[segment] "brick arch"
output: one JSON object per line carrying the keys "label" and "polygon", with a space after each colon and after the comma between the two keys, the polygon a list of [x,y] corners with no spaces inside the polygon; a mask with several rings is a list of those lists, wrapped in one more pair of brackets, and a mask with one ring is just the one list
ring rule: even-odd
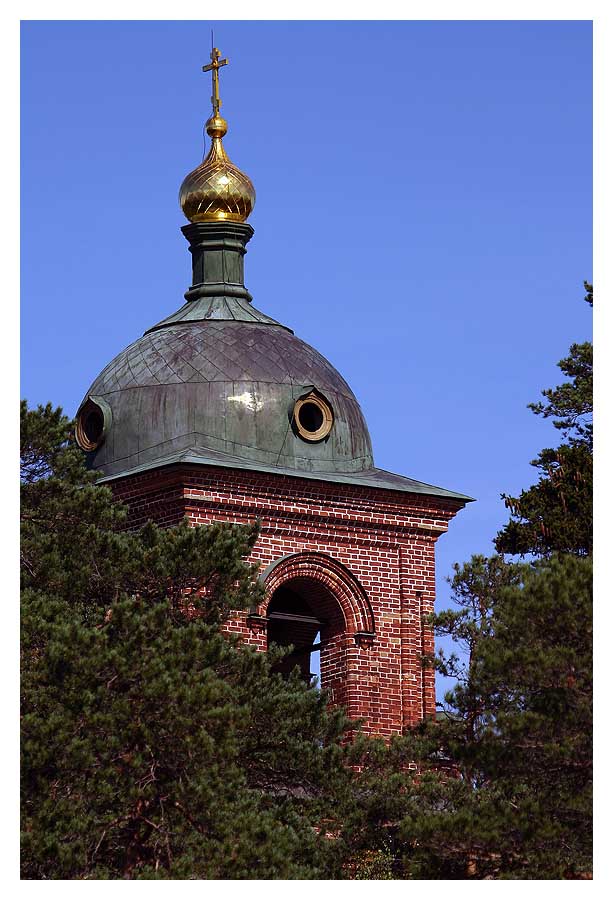
{"label": "brick arch", "polygon": [[359,581],[344,565],[327,554],[310,551],[305,551],[285,556],[273,562],[261,573],[260,578],[265,584],[266,597],[261,609],[263,616],[275,591],[282,585],[288,582],[303,582],[307,580],[318,583],[328,590],[338,602],[345,621],[345,631],[349,634],[375,634],[375,623],[371,605],[365,590]]}

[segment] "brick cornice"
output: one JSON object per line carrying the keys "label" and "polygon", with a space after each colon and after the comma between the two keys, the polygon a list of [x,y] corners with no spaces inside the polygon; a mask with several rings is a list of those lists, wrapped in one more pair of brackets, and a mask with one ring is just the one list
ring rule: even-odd
{"label": "brick cornice", "polygon": [[345,506],[354,513],[371,513],[374,505],[380,513],[404,519],[413,511],[428,512],[436,511],[438,518],[451,519],[465,505],[460,501],[428,494],[415,494],[387,489],[311,480],[247,470],[227,469],[220,467],[197,467],[179,464],[175,466],[126,477],[113,484],[115,492],[127,500],[174,487],[189,499],[199,497],[198,492],[219,494],[219,483],[225,484],[224,492],[236,498],[256,494],[291,505],[299,498],[304,505],[316,498],[317,502],[338,507]]}
{"label": "brick cornice", "polygon": [[[376,521],[371,518],[360,521],[350,515],[344,516],[335,515],[326,511],[294,512],[274,506],[264,508],[256,504],[215,501],[189,495],[185,498],[191,501],[185,505],[186,513],[197,513],[198,509],[228,514],[240,514],[248,518],[261,519],[265,524],[267,517],[274,517],[276,529],[281,530],[280,523],[286,523],[287,529],[297,534],[296,523],[312,524],[319,531],[324,526],[326,530],[348,529],[353,535],[362,530],[365,534],[373,531],[393,533],[398,535],[425,534],[439,536],[448,531],[447,526],[440,526],[425,522],[414,522],[404,525],[394,521]],[[279,500],[279,505],[284,501]]]}

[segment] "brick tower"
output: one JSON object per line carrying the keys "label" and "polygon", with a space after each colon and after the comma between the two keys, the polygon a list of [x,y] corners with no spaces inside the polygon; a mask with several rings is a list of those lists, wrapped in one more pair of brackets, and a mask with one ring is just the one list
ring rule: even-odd
{"label": "brick tower", "polygon": [[180,309],[153,327],[114,359],[93,382],[77,412],[77,440],[118,498],[128,503],[133,527],[150,520],[169,526],[187,517],[193,524],[261,521],[261,533],[253,552],[266,592],[262,607],[234,616],[226,627],[263,651],[271,643],[294,646],[283,667],[297,666],[308,679],[311,652],[320,648],[321,686],[354,717],[363,717],[368,732],[389,736],[435,712],[434,676],[421,666],[421,654],[433,648],[433,635],[422,619],[433,609],[435,590],[435,542],[450,520],[472,498],[375,468],[367,425],[352,390],[329,362],[285,326],[256,309],[244,283],[244,254],[254,229],[246,223],[256,196],[249,178],[230,162],[222,142],[228,125],[220,115],[218,69],[226,63],[215,48],[211,56],[213,114],[205,125],[212,144],[203,162],[183,182],[179,201],[189,223],[182,228],[192,256],[192,284]]}

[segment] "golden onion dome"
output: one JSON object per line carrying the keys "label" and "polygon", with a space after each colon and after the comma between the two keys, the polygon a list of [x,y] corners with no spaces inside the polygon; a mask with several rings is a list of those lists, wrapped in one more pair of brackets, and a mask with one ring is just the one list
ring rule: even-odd
{"label": "golden onion dome", "polygon": [[220,67],[227,64],[228,59],[220,60],[220,51],[215,47],[211,53],[211,64],[203,67],[203,71],[212,71],[213,91],[212,100],[213,114],[206,123],[206,131],[211,139],[211,146],[202,163],[185,177],[180,189],[179,201],[185,217],[192,223],[224,220],[245,222],[255,205],[255,190],[250,178],[231,162],[221,141],[227,132],[227,122],[219,114],[220,105],[218,71]]}
{"label": "golden onion dome", "polygon": [[202,163],[186,176],[181,186],[179,200],[184,214],[191,223],[222,220],[245,222],[255,205],[255,190],[250,178],[231,162],[223,146],[222,139],[227,130],[227,124],[221,116],[213,116],[206,122],[206,129],[211,139],[211,148]]}

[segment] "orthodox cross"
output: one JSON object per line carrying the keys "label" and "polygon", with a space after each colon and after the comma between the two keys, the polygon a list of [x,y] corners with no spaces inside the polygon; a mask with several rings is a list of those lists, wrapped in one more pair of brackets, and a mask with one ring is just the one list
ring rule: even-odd
{"label": "orthodox cross", "polygon": [[221,105],[221,101],[219,95],[219,76],[218,72],[219,68],[228,64],[228,58],[220,59],[221,54],[219,49],[213,48],[210,55],[211,63],[201,68],[203,72],[212,71],[212,87],[213,93],[211,99],[213,110],[213,116],[220,116],[219,112]]}

